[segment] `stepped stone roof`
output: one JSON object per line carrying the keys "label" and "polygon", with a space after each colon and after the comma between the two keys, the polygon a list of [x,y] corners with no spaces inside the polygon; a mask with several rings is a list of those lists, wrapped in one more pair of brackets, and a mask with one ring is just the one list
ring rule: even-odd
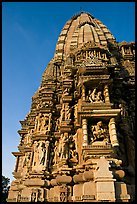
{"label": "stepped stone roof", "polygon": [[48,65],[43,75],[44,80],[45,79],[52,79],[54,78],[53,74],[54,70],[54,62],[58,59],[63,60],[61,59],[66,59],[67,56],[72,52],[77,49],[78,49],[82,48],[85,44],[89,42],[95,44],[93,45],[100,46],[106,48],[107,48],[108,42],[108,41],[112,41],[115,42],[115,38],[114,37],[105,25],[99,20],[95,18],[90,14],[86,12],[80,12],[80,13],[74,16],[69,20],[67,21],[62,30],[57,41],[55,54],[53,58]]}
{"label": "stepped stone roof", "polygon": [[82,12],[79,14],[74,16],[68,21],[66,23],[61,32],[56,46],[56,50],[55,57],[59,57],[68,55],[72,49],[78,48],[82,46],[86,43],[90,41],[94,43],[103,46],[101,45],[107,46],[108,40],[112,40],[115,41],[115,39],[114,37],[105,25],[99,20],[95,18],[90,14],[88,13]]}

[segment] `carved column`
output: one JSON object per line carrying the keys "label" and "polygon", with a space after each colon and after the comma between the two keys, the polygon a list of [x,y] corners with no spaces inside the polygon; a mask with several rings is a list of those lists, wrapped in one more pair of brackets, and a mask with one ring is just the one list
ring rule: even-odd
{"label": "carved column", "polygon": [[88,138],[87,125],[87,119],[82,119],[82,123],[83,137],[83,146],[87,146],[88,144]]}
{"label": "carved column", "polygon": [[108,86],[109,85],[105,85],[104,88],[104,93],[105,101],[106,103],[110,103],[109,93]]}
{"label": "carved column", "polygon": [[17,156],[16,161],[15,171],[16,173],[18,169],[19,157],[19,156]]}
{"label": "carved column", "polygon": [[85,86],[83,84],[82,89],[82,101],[85,101]]}
{"label": "carved column", "polygon": [[44,166],[46,166],[47,168],[48,160],[49,146],[49,141],[46,141],[45,146],[46,150],[45,157],[45,162]]}
{"label": "carved column", "polygon": [[116,128],[115,123],[115,119],[113,118],[111,118],[109,124],[109,128],[110,140],[113,147],[115,146],[119,146],[119,144],[117,138]]}

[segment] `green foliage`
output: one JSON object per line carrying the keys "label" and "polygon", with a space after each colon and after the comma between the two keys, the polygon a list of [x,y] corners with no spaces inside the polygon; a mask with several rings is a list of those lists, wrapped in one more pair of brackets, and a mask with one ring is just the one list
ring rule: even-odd
{"label": "green foliage", "polygon": [[6,176],[2,176],[2,200],[0,201],[5,202],[6,202],[6,200],[8,196],[9,185],[10,179],[5,177]]}

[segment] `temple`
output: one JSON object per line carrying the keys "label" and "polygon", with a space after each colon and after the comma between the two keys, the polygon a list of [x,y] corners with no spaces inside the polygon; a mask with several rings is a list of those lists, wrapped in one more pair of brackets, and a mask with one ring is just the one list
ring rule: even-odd
{"label": "temple", "polygon": [[11,152],[16,158],[16,164],[13,173],[15,179],[11,184],[8,196],[7,202],[127,202],[134,201],[135,197],[135,95],[135,42],[125,42],[125,41],[118,43],[106,26],[102,22],[86,12],[81,12],[67,21],[60,34],[58,39],[54,56],[49,63],[42,76],[41,84],[32,98],[31,108],[25,119],[20,121],[22,129],[18,131],[20,138],[20,142],[18,148],[18,152]]}

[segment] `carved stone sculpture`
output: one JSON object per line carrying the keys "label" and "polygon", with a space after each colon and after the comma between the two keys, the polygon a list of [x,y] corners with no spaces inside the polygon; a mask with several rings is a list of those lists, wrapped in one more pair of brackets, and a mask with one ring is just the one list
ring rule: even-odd
{"label": "carved stone sculpture", "polygon": [[39,148],[39,144],[36,140],[34,143],[34,151],[33,164],[35,167],[38,163],[39,159],[39,150],[38,146]]}
{"label": "carved stone sculpture", "polygon": [[96,87],[91,93],[91,90],[89,90],[88,95],[88,99],[91,103],[98,102],[104,102],[102,96],[102,92],[100,91],[97,92]]}
{"label": "carved stone sculpture", "polygon": [[67,105],[65,109],[65,120],[69,120],[71,115],[71,111],[69,106]]}
{"label": "carved stone sculpture", "polygon": [[95,96],[96,89],[94,89],[91,93],[91,91],[90,89],[88,94],[90,96],[88,98],[90,102],[95,102],[96,100],[96,94]]}
{"label": "carved stone sculpture", "polygon": [[44,165],[45,159],[45,151],[46,153],[45,145],[42,141],[39,145],[39,163],[40,165]]}
{"label": "carved stone sculpture", "polygon": [[92,125],[91,128],[92,129],[93,137],[92,142],[93,142],[97,140],[102,140],[107,139],[108,142],[108,138],[106,137],[107,133],[107,131],[104,127],[103,129],[103,125],[102,121],[99,121],[99,123],[98,121],[96,125]]}
{"label": "carved stone sculpture", "polygon": [[68,135],[66,134],[62,134],[61,141],[61,145],[59,151],[60,155],[60,159],[64,159],[63,158],[67,159],[68,157]]}

